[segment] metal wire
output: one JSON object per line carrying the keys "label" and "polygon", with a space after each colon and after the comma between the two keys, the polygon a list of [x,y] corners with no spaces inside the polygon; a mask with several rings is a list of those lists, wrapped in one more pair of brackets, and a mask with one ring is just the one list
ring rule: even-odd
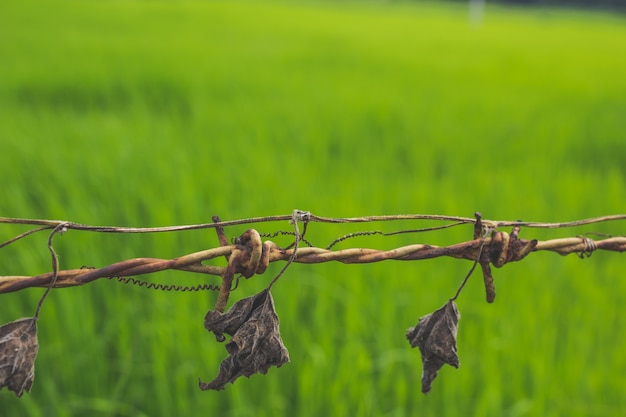
{"label": "metal wire", "polygon": [[[134,227],[104,226],[93,226],[60,220],[33,219],[0,217],[0,223],[33,225],[42,226],[41,230],[51,229],[63,223],[68,229],[108,233],[156,233],[203,229],[282,221],[292,221],[293,214],[250,218],[210,223],[174,226],[138,228]],[[322,223],[358,223],[381,222],[405,220],[426,220],[455,222],[459,224],[474,224],[477,219],[456,216],[413,214],[404,214],[342,218],[337,218],[317,216],[309,213],[307,221],[311,223],[317,222]],[[481,220],[485,226],[492,228],[520,226],[530,228],[556,228],[573,227],[597,223],[612,221],[626,220],[626,214],[618,214],[565,222],[547,223],[541,222],[507,221]]]}
{"label": "metal wire", "polygon": [[[481,264],[500,267],[509,262],[521,260],[531,252],[552,251],[563,255],[574,253],[581,257],[587,257],[597,250],[626,252],[626,237],[618,236],[595,240],[582,236],[541,241],[519,239],[519,227],[552,228],[571,227],[609,221],[626,220],[626,215],[614,215],[563,223],[549,223],[494,221],[482,220],[482,227],[493,232],[492,236],[485,239],[476,239],[443,247],[426,244],[414,244],[389,250],[355,248],[332,250],[315,247],[303,238],[296,226],[294,232],[278,232],[265,236],[294,235],[296,241],[283,249],[270,240],[263,242],[257,231],[243,239],[237,238],[232,245],[222,242],[222,246],[188,254],[171,259],[139,258],[129,259],[100,268],[60,270],[34,276],[0,276],[0,293],[7,293],[33,287],[65,287],[83,285],[99,278],[114,278],[118,279],[172,269],[224,277],[227,271],[229,276],[240,274],[247,278],[265,271],[269,263],[280,261],[311,264],[335,261],[345,263],[368,263],[389,260],[421,260],[444,256],[477,261],[480,257]],[[478,226],[477,219],[432,215],[404,215],[343,218],[327,218],[296,210],[288,216],[272,216],[206,224],[157,228],[126,228],[79,225],[71,222],[20,219],[0,217],[0,223],[27,224],[39,226],[31,232],[59,228],[99,232],[135,233],[158,232],[170,232],[203,228],[214,228],[222,233],[225,226],[284,220],[290,221],[293,225],[299,221],[310,227],[311,222],[342,223],[400,220],[436,220],[455,223],[441,226],[395,232],[358,232],[335,239],[329,247],[350,237],[371,234],[390,235],[405,232],[418,232],[466,224]],[[153,284],[140,284],[133,278],[124,278],[125,282],[156,289],[184,291],[184,286]],[[228,266],[208,266],[201,262],[222,257],[233,260]],[[496,230],[504,226],[514,226],[511,235]],[[205,284],[197,289],[217,290],[217,285]],[[300,241],[307,243],[308,247],[297,247]],[[29,235],[22,233],[19,238]],[[15,238],[8,242],[15,243]]]}
{"label": "metal wire", "polygon": [[200,284],[192,286],[175,285],[155,283],[141,280],[131,277],[110,277],[110,279],[116,279],[118,282],[126,284],[131,284],[148,289],[167,291],[188,292],[193,292],[209,290],[212,291],[219,291],[220,287],[216,285],[206,284]]}

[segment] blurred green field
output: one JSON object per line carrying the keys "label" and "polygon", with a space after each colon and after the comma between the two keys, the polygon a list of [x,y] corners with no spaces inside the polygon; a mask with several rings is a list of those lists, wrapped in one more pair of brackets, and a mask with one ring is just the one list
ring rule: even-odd
{"label": "blurred green field", "polygon": [[[64,219],[93,225],[154,226],[210,222],[212,214],[227,219],[289,213],[296,208],[331,217],[405,213],[426,213],[468,216],[480,210],[486,219],[561,221],[625,212],[626,146],[626,20],[615,16],[560,10],[487,9],[482,27],[469,25],[466,6],[429,3],[204,1],[60,1],[3,2],[0,6],[0,216]],[[461,368],[443,367],[428,397],[420,394],[421,360],[404,338],[405,330],[451,297],[471,264],[453,259],[356,265],[293,265],[272,290],[291,363],[264,375],[241,379],[221,392],[199,392],[196,381],[213,379],[226,352],[203,327],[204,315],[216,300],[213,293],[163,293],[103,280],[81,288],[53,290],[39,320],[40,349],[32,392],[19,399],[5,389],[0,394],[1,416],[425,416],[624,416],[626,411],[625,259],[617,253],[596,253],[588,260],[542,252],[494,271],[498,296],[494,305],[486,305],[479,273],[472,278],[458,301],[461,316],[458,345]],[[156,235],[100,235],[74,231],[54,237],[62,268],[103,265],[132,257],[173,257],[218,245],[213,230]],[[45,235],[36,235],[0,250],[0,275],[38,274],[51,269]],[[410,243],[452,244],[472,237],[468,227],[399,237],[365,237],[342,242],[337,248],[360,247],[391,248]],[[357,225],[310,225],[306,236],[319,247],[351,231],[426,227],[432,222]],[[43,289],[1,295],[0,323],[32,314]],[[592,231],[624,235],[623,222],[560,230],[522,230],[522,237],[542,239],[573,236]],[[250,295],[265,287],[282,265],[272,265],[266,274],[242,282],[231,300]],[[147,278],[156,282],[197,283],[207,279],[180,272],[164,272]],[[20,233],[25,227],[1,225],[0,242]],[[256,226],[262,232],[291,229],[287,222]],[[226,233],[235,237],[247,227],[232,227]]]}

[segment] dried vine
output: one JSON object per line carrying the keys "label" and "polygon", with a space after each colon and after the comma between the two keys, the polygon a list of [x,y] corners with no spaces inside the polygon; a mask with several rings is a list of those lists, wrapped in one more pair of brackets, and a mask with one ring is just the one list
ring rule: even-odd
{"label": "dried vine", "polygon": [[[597,250],[626,252],[626,237],[606,237],[596,240],[582,236],[541,241],[520,239],[520,228],[558,228],[579,226],[609,221],[626,220],[626,215],[608,216],[562,223],[511,222],[484,220],[477,212],[474,218],[432,215],[404,215],[339,218],[322,217],[295,209],[291,215],[260,217],[222,222],[216,215],[212,223],[154,228],[91,226],[65,221],[21,219],[0,217],[0,223],[38,226],[1,244],[1,248],[40,231],[51,230],[47,244],[52,260],[52,271],[34,276],[0,276],[0,293],[8,293],[32,287],[46,287],[33,317],[17,320],[0,327],[0,388],[6,386],[20,396],[31,388],[34,376],[34,362],[38,349],[36,325],[43,303],[52,288],[84,285],[100,278],[114,278],[121,282],[168,291],[188,291],[211,290],[219,291],[215,306],[205,317],[205,329],[214,333],[218,341],[225,341],[224,333],[233,336],[226,346],[229,356],[222,363],[218,376],[209,383],[199,382],[200,389],[223,389],[226,383],[235,381],[238,377],[267,372],[270,366],[280,366],[289,361],[289,355],[281,340],[271,289],[292,263],[318,263],[334,261],[345,263],[368,263],[389,260],[422,260],[445,256],[473,261],[473,265],[452,298],[440,309],[420,319],[417,325],[409,329],[406,335],[412,347],[419,347],[423,362],[422,392],[428,392],[439,368],[446,363],[458,368],[459,362],[456,347],[456,337],[460,315],[455,302],[476,267],[481,266],[487,302],[494,302],[495,290],[491,267],[501,268],[507,263],[521,260],[534,251],[552,251],[563,255],[574,253],[583,259]],[[55,234],[73,230],[108,233],[142,233],[175,232],[209,228],[216,230],[220,246],[169,259],[132,258],[99,268],[61,269],[51,241]],[[403,233],[416,233],[466,225],[473,224],[473,239],[447,246],[414,244],[389,250],[357,248],[330,250],[338,243],[354,237],[369,235],[388,236]],[[434,220],[448,223],[438,226],[389,232],[375,231],[356,232],[337,238],[324,248],[315,247],[304,237],[311,222],[342,224],[390,221],[394,220]],[[240,278],[263,274],[271,262],[287,262],[264,290],[253,296],[237,301],[226,311],[230,293],[238,284]],[[222,277],[220,285],[208,283],[195,286],[166,285],[142,281],[134,277],[172,269]],[[262,235],[254,229],[249,229],[230,243],[224,229],[229,226],[289,220],[294,230]],[[270,240],[262,241],[262,237],[273,238],[280,235],[293,237],[293,242],[283,248]],[[206,265],[202,262],[222,257],[228,261],[226,266]],[[500,230],[505,227],[513,227],[510,233]]]}

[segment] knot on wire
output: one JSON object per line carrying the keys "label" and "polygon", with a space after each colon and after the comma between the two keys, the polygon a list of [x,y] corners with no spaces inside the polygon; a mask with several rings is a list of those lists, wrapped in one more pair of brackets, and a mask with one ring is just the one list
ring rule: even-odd
{"label": "knot on wire", "polygon": [[[519,239],[520,225],[514,226],[510,235],[507,233],[489,229],[483,225],[480,212],[475,213],[476,221],[474,228],[474,239],[480,239],[480,245],[476,261],[481,266],[486,294],[486,299],[488,303],[492,303],[495,299],[496,294],[494,281],[490,266],[490,263],[499,268],[509,262],[521,260],[526,256],[537,246],[538,242],[536,239],[530,240]],[[487,235],[491,232],[491,238],[487,241]]]}
{"label": "knot on wire", "polygon": [[583,250],[579,252],[576,253],[579,258],[582,259],[590,257],[594,251],[598,249],[598,247],[597,243],[593,240],[585,236],[576,236],[581,239],[584,246]]}
{"label": "knot on wire", "polygon": [[263,274],[269,265],[269,260],[271,249],[277,245],[270,241],[262,243],[260,234],[254,229],[250,229],[234,240],[236,247],[233,251],[229,259],[229,268],[232,268],[232,274],[241,273],[245,278],[249,278],[255,274]]}
{"label": "knot on wire", "polygon": [[525,257],[536,247],[538,242],[536,239],[530,240],[519,239],[519,226],[515,226],[511,233],[496,231],[491,231],[491,238],[489,242],[488,250],[484,251],[481,257],[481,261],[490,262],[496,267],[500,268],[509,262],[519,261]]}
{"label": "knot on wire", "polygon": [[510,235],[506,232],[492,231],[491,236],[487,250],[483,251],[479,259],[483,275],[486,292],[486,296],[487,302],[492,303],[495,299],[495,287],[493,278],[489,264],[492,263],[495,267],[500,268],[509,262],[518,261],[525,257],[536,247],[538,242],[536,239],[530,240],[519,239],[519,226],[515,226]]}
{"label": "knot on wire", "polygon": [[228,258],[228,265],[222,277],[222,283],[215,306],[216,311],[223,313],[227,304],[232,284],[235,274],[240,274],[246,278],[252,277],[255,273],[262,274],[267,268],[269,264],[269,257],[272,247],[277,246],[272,242],[268,241],[263,244],[259,233],[254,229],[250,229],[234,240],[235,247]]}
{"label": "knot on wire", "polygon": [[295,223],[298,221],[302,222],[306,224],[307,223],[311,220],[311,212],[309,211],[304,211],[296,209],[294,209],[292,216],[292,222]]}

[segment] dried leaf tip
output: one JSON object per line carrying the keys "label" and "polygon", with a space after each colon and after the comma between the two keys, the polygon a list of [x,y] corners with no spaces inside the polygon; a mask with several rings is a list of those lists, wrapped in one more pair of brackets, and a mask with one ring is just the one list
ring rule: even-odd
{"label": "dried leaf tip", "polygon": [[0,389],[6,387],[15,393],[17,397],[21,397],[24,391],[29,392],[32,386],[34,378],[34,365],[38,350],[38,345],[36,323],[36,318],[22,318],[0,326]]}
{"label": "dried leaf tip", "polygon": [[457,352],[456,340],[458,328],[458,321],[460,317],[456,304],[453,300],[449,300],[444,306],[432,313],[420,318],[416,326],[412,327],[407,330],[406,336],[412,347],[418,347],[421,353],[423,366],[422,383],[422,392],[425,394],[430,391],[432,383],[436,377],[439,369],[446,363],[456,368],[460,367]]}

